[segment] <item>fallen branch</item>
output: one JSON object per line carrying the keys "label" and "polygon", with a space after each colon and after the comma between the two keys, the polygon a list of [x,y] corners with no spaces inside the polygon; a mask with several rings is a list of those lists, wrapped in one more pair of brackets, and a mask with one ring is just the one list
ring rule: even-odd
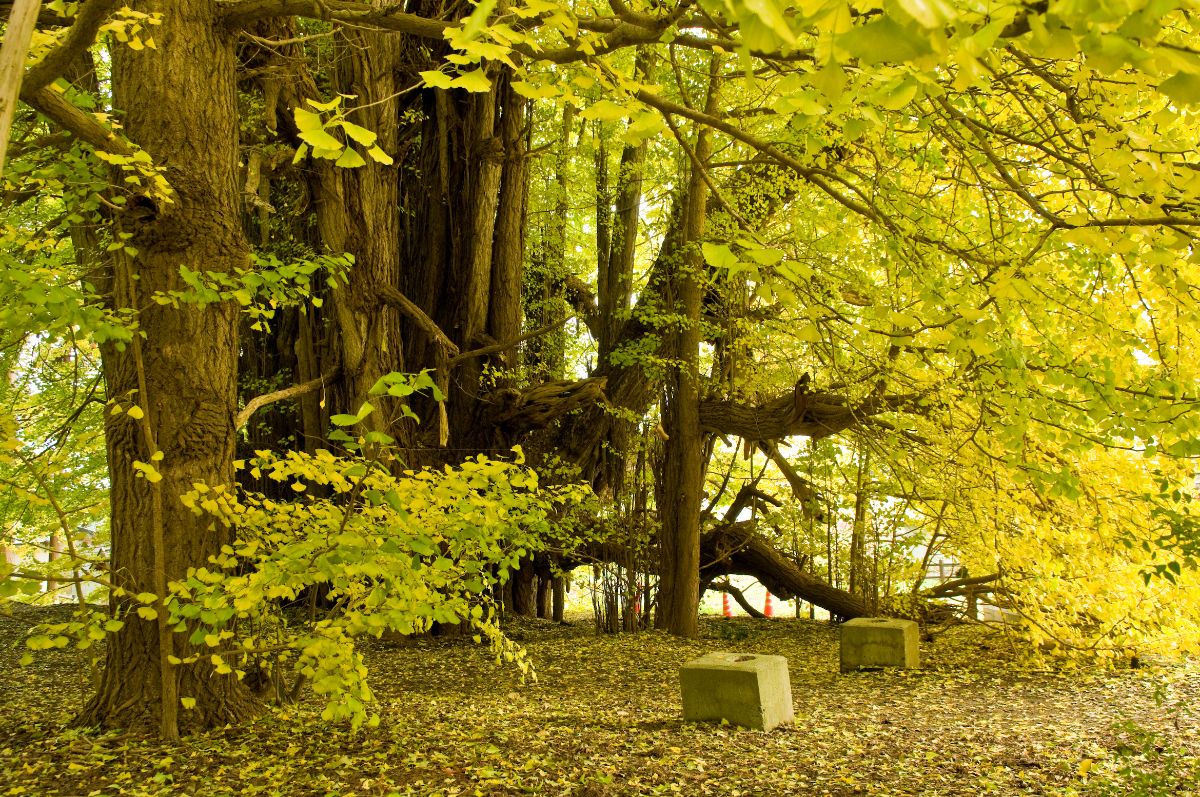
{"label": "fallen branch", "polygon": [[714,581],[708,585],[708,589],[730,594],[739,605],[747,614],[756,619],[765,619],[766,615],[750,604],[742,591],[735,587],[729,581]]}
{"label": "fallen branch", "polygon": [[981,585],[989,584],[1000,579],[1000,573],[982,576],[961,578],[947,581],[926,591],[925,595],[930,598],[939,598],[959,596],[974,593],[990,591],[978,589]]}

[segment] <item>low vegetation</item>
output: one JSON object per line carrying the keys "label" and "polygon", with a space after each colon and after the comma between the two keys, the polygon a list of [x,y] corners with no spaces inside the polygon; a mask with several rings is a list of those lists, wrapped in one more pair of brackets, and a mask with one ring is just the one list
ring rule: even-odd
{"label": "low vegetation", "polygon": [[[30,670],[15,666],[30,611],[0,619],[0,664],[11,675],[0,697],[0,767],[6,774],[5,795],[263,795],[359,797],[393,795],[782,795],[1082,795],[1183,795],[1200,788],[1199,669],[1151,661],[1134,668],[1061,671],[1025,659],[1003,634],[963,625],[940,628],[922,645],[923,669],[838,675],[836,628],[805,620],[702,619],[700,638],[687,640],[655,632],[617,637],[596,635],[588,618],[573,617],[569,626],[517,618],[507,628],[527,649],[538,679],[522,684],[515,667],[495,667],[486,648],[464,640],[421,639],[369,645],[365,655],[383,718],[378,727],[352,730],[320,721],[323,702],[315,698],[251,723],[187,737],[177,745],[120,733],[97,735],[65,727],[89,689],[77,654],[68,649],[40,657]],[[789,662],[798,723],[767,734],[732,727],[681,722],[677,667],[695,656],[722,648],[786,655]]]}

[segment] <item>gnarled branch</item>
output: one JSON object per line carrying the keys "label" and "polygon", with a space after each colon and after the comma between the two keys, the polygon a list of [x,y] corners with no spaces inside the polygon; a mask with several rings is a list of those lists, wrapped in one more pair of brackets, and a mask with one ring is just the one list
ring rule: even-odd
{"label": "gnarled branch", "polygon": [[898,409],[916,399],[916,395],[887,395],[868,398],[851,405],[844,397],[834,394],[818,392],[806,394],[803,410],[797,414],[795,392],[790,391],[759,405],[748,405],[730,400],[707,400],[700,403],[700,422],[703,430],[720,434],[738,436],[751,441],[779,440],[792,435],[803,435],[818,439],[834,435],[854,426],[870,416]]}

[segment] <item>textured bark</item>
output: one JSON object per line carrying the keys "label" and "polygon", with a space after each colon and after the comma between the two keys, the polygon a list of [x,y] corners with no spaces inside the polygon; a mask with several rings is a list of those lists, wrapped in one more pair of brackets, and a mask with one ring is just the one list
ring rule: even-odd
{"label": "textured bark", "polygon": [[[492,273],[488,312],[488,333],[495,340],[501,341],[515,339],[521,332],[522,314],[521,289],[524,276],[525,230],[529,172],[523,137],[526,105],[511,87],[509,73],[502,75],[503,84],[500,90],[503,96],[499,133],[502,144],[502,169],[491,266]],[[501,352],[498,358],[506,368],[516,368],[516,351]]]}
{"label": "textured bark", "polygon": [[[103,367],[109,395],[120,401],[132,395],[151,420],[164,457],[160,464],[166,579],[181,579],[189,567],[202,567],[229,537],[229,531],[189,512],[177,499],[196,482],[231,483],[236,405],[237,309],[228,303],[174,308],[159,306],[149,299],[156,292],[183,288],[178,269],[226,271],[247,265],[247,247],[241,231],[237,170],[238,153],[233,41],[216,22],[213,0],[158,0],[132,4],[137,11],[162,12],[163,24],[155,29],[157,49],[113,49],[113,103],[123,111],[124,131],[162,164],[176,193],[172,203],[158,203],[157,216],[129,230],[140,253],[131,265],[140,277],[134,285],[125,276],[113,283],[117,303],[126,307],[125,296],[141,309],[138,325],[145,334],[144,369],[148,395],[130,394],[140,384],[131,347],[122,352],[106,346]],[[112,579],[131,591],[156,591],[150,484],[134,475],[133,460],[147,460],[147,444],[130,416],[106,414],[106,439],[111,485]],[[158,626],[129,613],[128,598],[113,598],[113,610],[121,612],[127,624],[109,640],[101,686],[80,717],[81,724],[157,728],[162,710]],[[178,695],[196,698],[196,708],[179,717],[187,727],[210,727],[244,719],[254,708],[249,696],[236,679],[215,676],[199,667],[177,667]],[[182,637],[174,641],[177,655],[187,656]]]}
{"label": "textured bark", "polygon": [[[379,300],[377,285],[396,286],[400,272],[399,187],[396,167],[382,164],[367,156],[365,165],[355,169],[341,169],[323,160],[318,169],[322,184],[318,211],[324,218],[322,233],[326,246],[336,252],[347,251],[356,258],[347,287],[332,294],[343,377],[341,403],[347,412],[355,412],[368,397],[368,390],[386,373],[404,370],[401,343],[401,322],[397,311]],[[395,153],[399,142],[398,99],[401,44],[395,35],[362,29],[344,28],[339,33],[339,68],[336,74],[338,92],[356,97],[350,121],[378,134],[377,145],[386,152]],[[400,410],[384,402],[376,402],[378,412],[366,419],[369,427],[390,433],[402,440],[405,427],[394,423],[401,417]]]}
{"label": "textured bark", "polygon": [[[633,286],[634,259],[641,206],[643,169],[648,143],[644,141],[638,144],[625,146],[622,151],[614,196],[609,195],[606,173],[603,182],[597,177],[597,196],[605,202],[602,217],[606,226],[598,238],[604,245],[598,247],[598,356],[601,363],[607,362],[619,337],[622,325],[630,310]],[[646,80],[652,67],[653,58],[649,50],[641,49],[635,59],[635,80]],[[615,207],[607,205],[615,198]]]}
{"label": "textured bark", "polygon": [[566,581],[565,577],[560,576],[553,578],[552,589],[552,608],[551,619],[555,622],[564,623],[565,607]]}
{"label": "textured bark", "polygon": [[[755,578],[774,596],[784,600],[799,598],[821,607],[842,619],[870,615],[869,607],[857,596],[831,585],[824,580],[804,571],[766,539],[757,533],[754,520],[721,524],[703,534],[700,540],[699,584],[710,584],[729,575],[743,575]],[[586,553],[588,562],[624,563],[630,561],[631,553],[627,546],[609,542],[587,546]],[[563,568],[585,564],[582,559],[564,561]]]}
{"label": "textured bark", "polygon": [[817,439],[828,437],[860,424],[868,417],[897,409],[914,400],[914,395],[890,395],[869,397],[854,404],[841,396],[819,392],[804,393],[799,398],[795,389],[757,405],[751,405],[728,399],[705,400],[700,407],[700,423],[706,431],[735,436],[754,441],[780,440],[793,435],[802,435]]}
{"label": "textured bark", "polygon": [[553,611],[552,604],[552,579],[544,575],[539,574],[537,579],[536,613],[538,618],[545,619],[550,619]]}
{"label": "textured bark", "polygon": [[512,574],[512,603],[511,610],[515,615],[530,617],[535,616],[537,607],[536,596],[536,576],[531,562],[523,562],[523,566]]}
{"label": "textured bark", "polygon": [[[565,314],[565,290],[569,277],[566,266],[566,234],[568,214],[567,191],[567,171],[572,151],[571,138],[575,114],[575,107],[568,103],[564,108],[559,130],[559,140],[550,188],[552,212],[540,214],[543,220],[538,229],[539,237],[530,254],[530,266],[525,293],[526,316],[532,327],[540,328]],[[560,330],[530,342],[526,349],[525,370],[534,379],[561,380],[565,367],[565,334]]]}

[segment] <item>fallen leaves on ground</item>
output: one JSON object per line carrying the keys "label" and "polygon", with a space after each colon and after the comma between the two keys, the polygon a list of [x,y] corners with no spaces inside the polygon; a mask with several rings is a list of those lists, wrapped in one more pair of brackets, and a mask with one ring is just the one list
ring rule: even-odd
{"label": "fallen leaves on ground", "polygon": [[[1200,694],[1200,669],[1166,662],[1136,670],[1037,670],[1023,664],[1020,649],[1000,635],[965,625],[944,629],[922,647],[923,669],[839,675],[837,628],[810,621],[705,618],[700,640],[681,640],[658,632],[598,637],[586,617],[567,625],[517,619],[507,626],[526,645],[537,669],[537,682],[521,684],[515,670],[494,665],[487,651],[464,640],[419,639],[396,645],[380,642],[367,647],[382,722],[357,733],[321,722],[316,701],[268,714],[254,723],[191,737],[173,747],[145,738],[72,730],[67,724],[89,689],[81,656],[68,650],[41,655],[30,668],[17,667],[25,619],[0,617],[0,664],[8,675],[0,705],[0,795],[207,795],[324,796],[451,795],[756,795],[905,796],[1189,794],[1197,787],[1198,719],[1192,708]],[[789,663],[797,724],[764,733],[723,725],[684,723],[681,718],[677,671],[684,662],[715,649],[787,656]]]}

